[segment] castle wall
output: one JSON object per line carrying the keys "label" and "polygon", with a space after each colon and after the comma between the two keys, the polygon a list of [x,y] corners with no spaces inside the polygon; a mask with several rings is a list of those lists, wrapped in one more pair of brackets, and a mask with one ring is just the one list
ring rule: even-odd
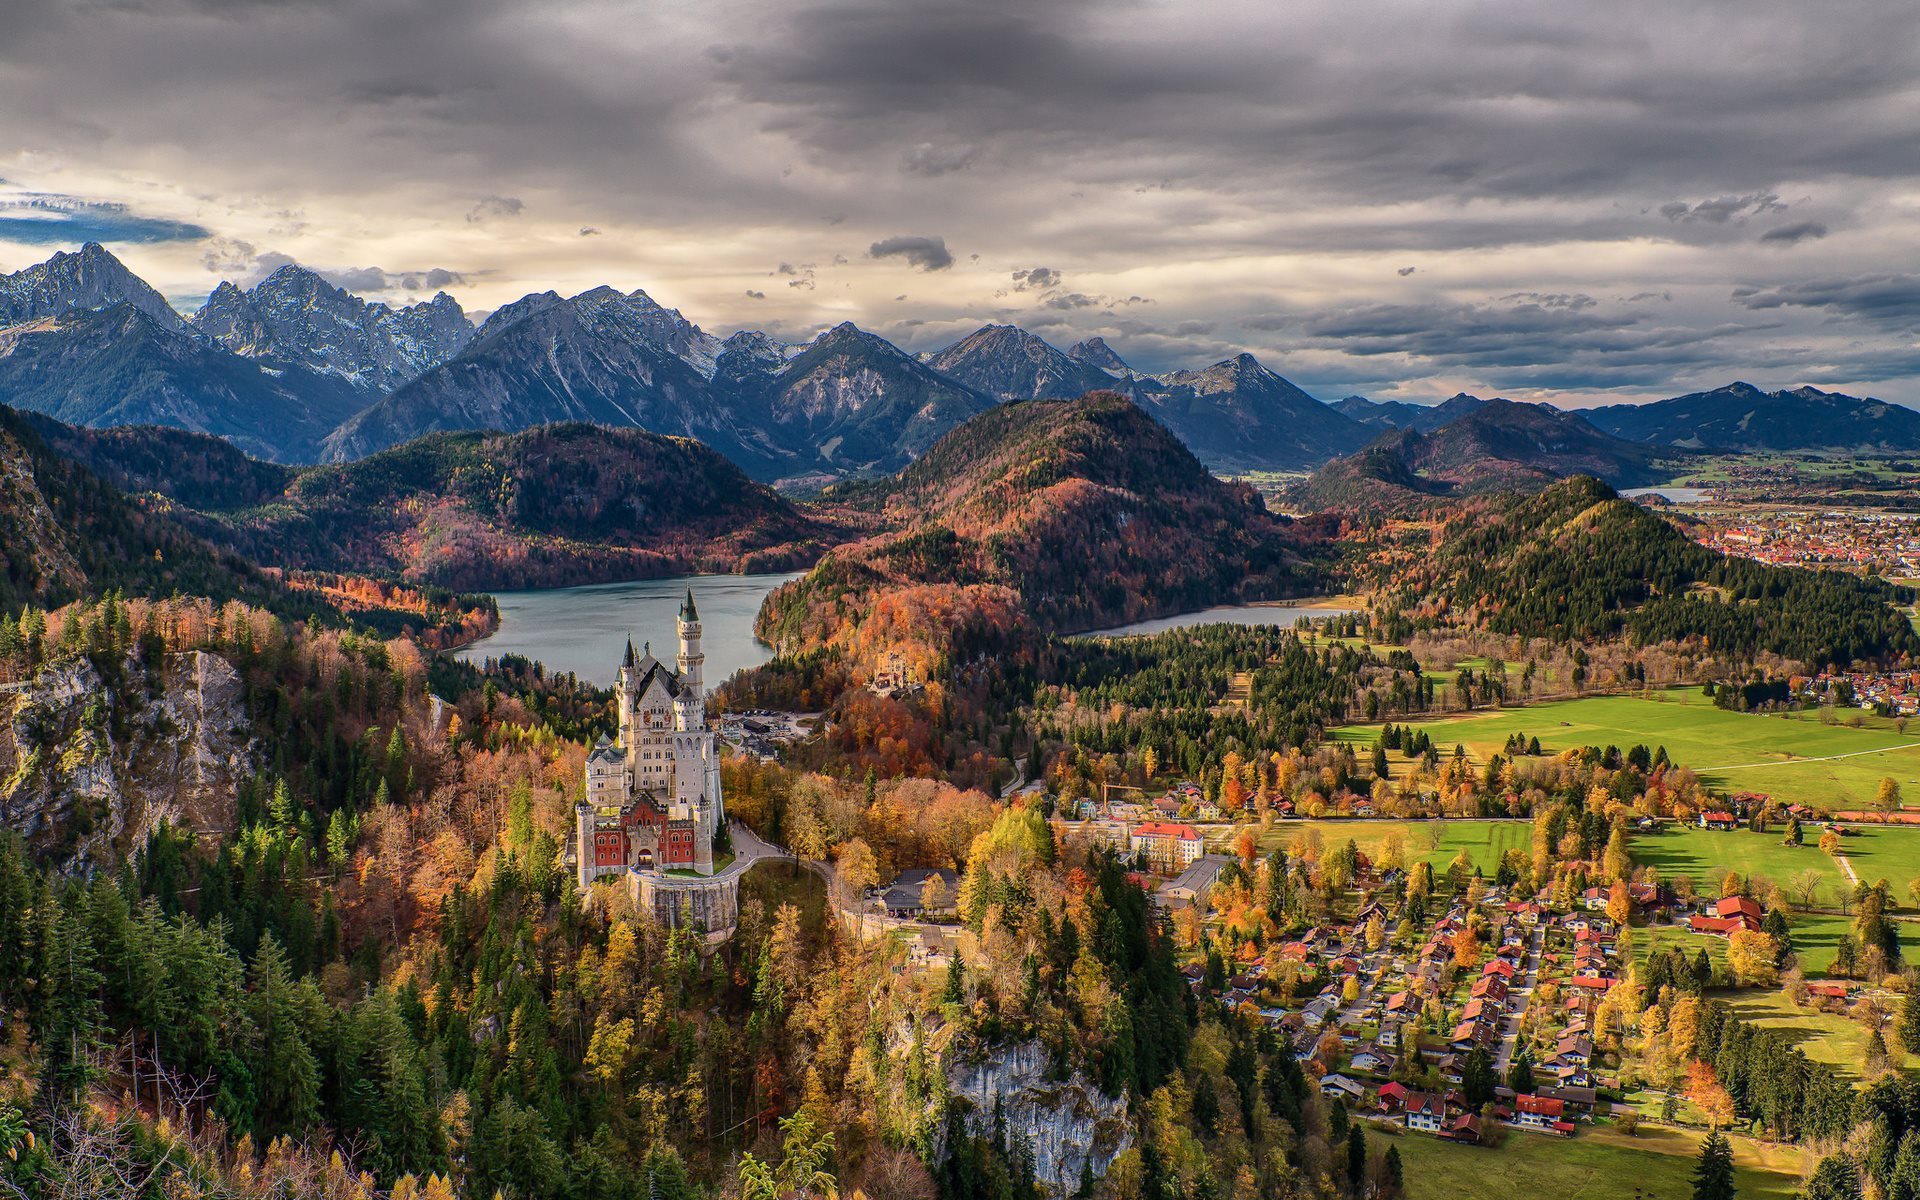
{"label": "castle wall", "polygon": [[704,932],[710,941],[722,941],[732,936],[738,925],[738,875],[717,879],[667,876],[649,873],[635,873],[628,878],[636,904],[651,912],[657,921],[670,928],[692,928]]}

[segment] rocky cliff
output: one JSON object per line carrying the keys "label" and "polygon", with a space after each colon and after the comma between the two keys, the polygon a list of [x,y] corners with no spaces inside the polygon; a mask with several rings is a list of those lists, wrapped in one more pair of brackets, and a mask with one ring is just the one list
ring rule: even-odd
{"label": "rocky cliff", "polygon": [[138,845],[158,826],[169,822],[199,831],[231,827],[238,784],[260,767],[261,754],[246,717],[242,680],[229,662],[216,655],[195,651],[173,655],[152,668],[129,661],[125,683],[112,687],[89,659],[77,659],[44,669],[34,679],[0,688],[0,821],[48,859],[79,869],[103,867]]}
{"label": "rocky cliff", "polygon": [[1107,1096],[1085,1073],[1076,1071],[1064,1079],[1057,1078],[1045,1049],[1037,1040],[989,1050],[977,1061],[956,1061],[947,1070],[951,1093],[970,1102],[967,1118],[975,1133],[991,1134],[997,1104],[1010,1142],[1023,1138],[1032,1146],[1037,1180],[1056,1196],[1074,1195],[1087,1167],[1095,1179],[1102,1178],[1112,1161],[1132,1144],[1133,1126],[1126,1098]]}

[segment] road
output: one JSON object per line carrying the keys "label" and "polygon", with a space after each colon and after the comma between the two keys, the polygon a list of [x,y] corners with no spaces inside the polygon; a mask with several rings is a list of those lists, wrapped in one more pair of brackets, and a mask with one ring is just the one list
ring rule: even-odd
{"label": "road", "polygon": [[1500,1047],[1495,1060],[1496,1074],[1503,1083],[1506,1073],[1517,1052],[1519,1034],[1526,1010],[1537,985],[1546,930],[1544,924],[1535,927],[1527,952],[1526,969],[1517,986],[1509,990],[1510,1007]]}
{"label": "road", "polygon": [[[829,902],[833,904],[847,926],[863,940],[873,940],[893,932],[904,932],[918,936],[929,951],[944,952],[948,942],[960,933],[959,927],[888,916],[859,898],[852,888],[842,886],[835,867],[830,862],[804,858],[785,848],[766,841],[740,823],[730,823],[729,828],[737,858],[722,875],[748,869],[758,861],[777,860],[791,862],[819,876],[826,883]],[[850,901],[842,899],[850,894],[855,897]]]}
{"label": "road", "polygon": [[1920,741],[1869,750],[1856,751],[1827,756],[1811,757],[1793,757],[1781,760],[1743,763],[1724,766],[1701,766],[1693,769],[1696,774],[1718,773],[1726,771],[1834,761],[1849,758],[1882,754],[1894,751],[1920,747]]}

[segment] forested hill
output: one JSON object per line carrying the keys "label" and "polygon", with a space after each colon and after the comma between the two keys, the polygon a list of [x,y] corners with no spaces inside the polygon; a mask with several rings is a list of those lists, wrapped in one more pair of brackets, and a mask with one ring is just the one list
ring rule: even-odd
{"label": "forested hill", "polygon": [[1122,396],[1103,391],[1072,400],[1029,401],[996,407],[956,429],[892,479],[841,487],[827,498],[884,524],[888,532],[832,552],[811,574],[773,594],[761,615],[762,634],[795,647],[839,641],[863,652],[905,642],[934,655],[965,649],[933,631],[970,628],[988,613],[1030,620],[1041,630],[1072,631],[1245,598],[1299,594],[1318,581],[1305,553],[1313,540],[1285,519],[1269,513],[1253,489],[1215,479],[1167,429]]}
{"label": "forested hill", "polygon": [[22,414],[0,405],[0,614],[26,604],[51,605],[116,589],[134,595],[167,596],[177,591],[219,600],[244,599],[263,604],[277,593],[275,585],[243,558],[216,549],[165,516],[144,510],[88,468],[56,453]]}
{"label": "forested hill", "polygon": [[1603,638],[1625,634],[1643,643],[1673,642],[1728,658],[1748,659],[1765,651],[1816,666],[1920,650],[1910,623],[1892,604],[1900,594],[1891,584],[1843,573],[1775,567],[1719,554],[1691,540],[1683,530],[1589,478],[1573,478],[1529,496],[1504,495],[1467,500],[1452,508],[1430,536],[1423,530],[1379,557],[1375,565],[1388,605],[1409,630],[1463,620],[1505,633],[1566,639]]}
{"label": "forested hill", "polygon": [[471,589],[559,586],[700,571],[775,570],[807,565],[847,533],[800,510],[698,441],[573,423],[508,435],[473,432],[433,434],[354,463],[295,470],[250,460],[216,438],[161,429],[86,430],[40,419],[51,442],[126,488],[164,498],[182,523],[271,567],[392,575],[416,583]]}
{"label": "forested hill", "polygon": [[1357,454],[1328,463],[1290,493],[1289,502],[1301,510],[1352,509],[1393,510],[1419,503],[1422,496],[1537,490],[1558,479],[1576,475],[1597,476],[1617,486],[1636,486],[1671,478],[1672,471],[1659,461],[1685,454],[1678,450],[1660,450],[1602,433],[1580,417],[1540,405],[1493,399],[1462,408],[1465,415],[1430,429],[1403,428],[1384,435]]}
{"label": "forested hill", "polygon": [[251,457],[232,443],[218,436],[162,426],[123,426],[100,428],[70,425],[39,413],[21,410],[18,416],[32,426],[53,452],[82,465],[123,492],[133,495],[154,494],[198,510],[229,510],[261,504],[280,495],[297,472],[293,468]]}

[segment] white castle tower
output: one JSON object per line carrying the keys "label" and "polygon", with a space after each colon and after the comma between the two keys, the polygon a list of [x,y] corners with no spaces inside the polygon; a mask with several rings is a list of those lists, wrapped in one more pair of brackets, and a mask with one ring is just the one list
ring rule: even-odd
{"label": "white castle tower", "polygon": [[694,871],[703,874],[713,873],[712,842],[718,827],[718,762],[714,733],[707,728],[703,676],[702,628],[690,588],[679,613],[677,627],[679,676],[675,704],[673,812],[677,819],[692,819],[696,824]]}

